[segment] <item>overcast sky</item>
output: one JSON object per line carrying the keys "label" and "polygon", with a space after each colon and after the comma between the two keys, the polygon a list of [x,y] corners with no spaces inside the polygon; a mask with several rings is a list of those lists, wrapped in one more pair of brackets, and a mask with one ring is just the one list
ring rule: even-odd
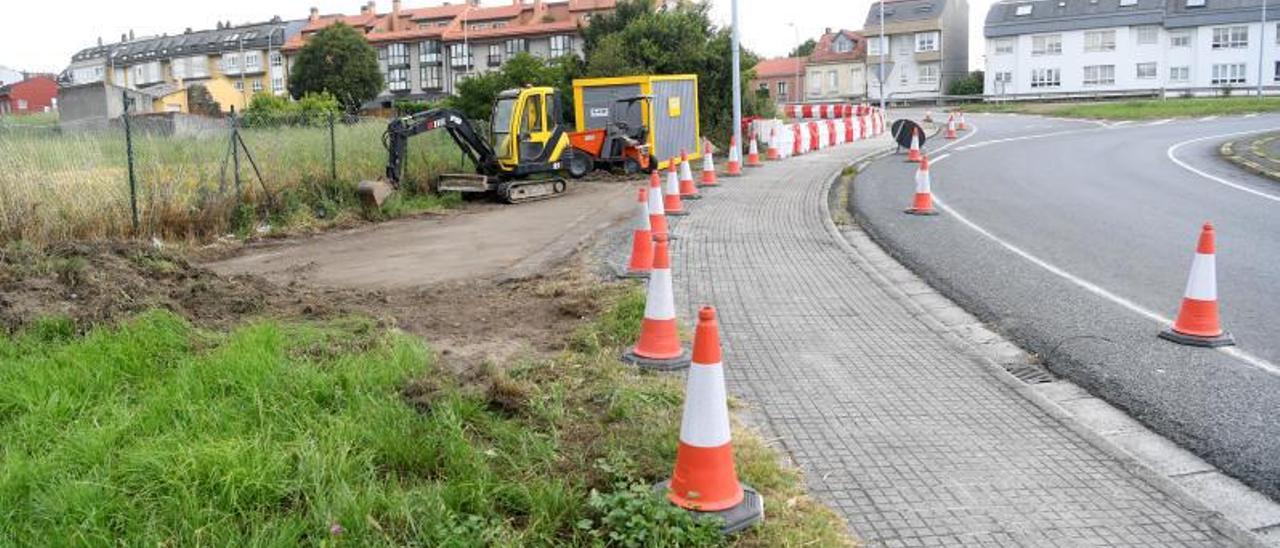
{"label": "overcast sky", "polygon": [[[50,3],[25,0],[7,2],[0,20],[0,65],[18,69],[57,72],[65,68],[74,52],[94,44],[99,36],[108,41],[116,41],[131,29],[138,35],[182,32],[185,28],[211,28],[220,20],[241,23],[263,21],[277,14],[286,19],[305,19],[311,6],[319,7],[322,13],[357,13],[360,0],[221,0],[217,2],[175,2],[171,0],[130,0],[126,3],[103,0],[62,0]],[[788,23],[794,23],[801,40],[819,35],[825,27],[861,28],[872,0],[739,0],[743,44],[766,56],[783,55],[796,44],[796,32]],[[970,27],[971,40],[970,67],[981,68],[981,22],[992,0],[971,0]],[[729,0],[713,0],[713,18],[727,26],[730,17]],[[404,0],[404,6],[413,8],[439,4],[444,0]],[[379,11],[389,11],[391,0],[378,0]],[[504,0],[482,0],[483,5],[505,5]]]}

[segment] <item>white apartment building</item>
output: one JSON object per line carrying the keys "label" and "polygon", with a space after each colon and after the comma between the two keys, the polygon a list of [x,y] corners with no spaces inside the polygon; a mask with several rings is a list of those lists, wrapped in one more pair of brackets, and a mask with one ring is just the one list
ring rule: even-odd
{"label": "white apartment building", "polygon": [[1280,86],[1280,4],[1268,12],[1266,25],[1260,22],[1262,0],[1022,0],[997,2],[989,10],[984,28],[986,41],[985,86],[986,95],[1111,92],[1164,89],[1167,93],[1219,93],[1224,87],[1251,93],[1258,83],[1260,68],[1263,86]]}
{"label": "white apartment building", "polygon": [[[866,66],[867,96],[874,99],[884,96],[887,100],[929,98],[944,94],[950,83],[968,74],[968,0],[890,0],[885,2],[883,26],[878,2],[871,5],[862,33],[867,43]],[[883,27],[884,41],[880,40]]]}

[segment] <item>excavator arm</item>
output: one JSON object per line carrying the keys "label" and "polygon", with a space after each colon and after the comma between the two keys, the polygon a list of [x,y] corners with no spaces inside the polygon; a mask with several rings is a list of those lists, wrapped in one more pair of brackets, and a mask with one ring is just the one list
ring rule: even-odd
{"label": "excavator arm", "polygon": [[446,130],[452,139],[476,167],[477,173],[485,175],[495,175],[498,170],[497,157],[490,145],[481,138],[475,129],[461,113],[453,109],[437,108],[394,119],[390,123],[383,137],[384,145],[388,153],[385,178],[393,187],[398,187],[403,176],[404,164],[407,158],[407,145],[410,138],[419,134],[442,128]]}

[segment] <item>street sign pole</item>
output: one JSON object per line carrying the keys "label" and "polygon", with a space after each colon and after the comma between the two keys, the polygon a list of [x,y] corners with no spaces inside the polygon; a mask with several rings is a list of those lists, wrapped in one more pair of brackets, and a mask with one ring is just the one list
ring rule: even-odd
{"label": "street sign pole", "polygon": [[[1263,93],[1264,69],[1264,54],[1267,45],[1265,39],[1267,0],[1262,0],[1259,39],[1259,44],[1257,94],[1260,99]],[[1280,36],[1276,39],[1280,40]]]}
{"label": "street sign pole", "polygon": [[880,33],[879,31],[879,61],[878,65],[879,69],[879,85],[880,91],[879,104],[882,114],[885,110],[884,77],[885,79],[884,66],[887,51],[887,45],[885,41],[884,28],[884,0],[880,0],[879,5]]}
{"label": "street sign pole", "polygon": [[732,74],[733,126],[733,135],[736,146],[741,147],[743,143],[741,128],[741,93],[740,70],[739,37],[738,0],[731,0],[732,48]]}

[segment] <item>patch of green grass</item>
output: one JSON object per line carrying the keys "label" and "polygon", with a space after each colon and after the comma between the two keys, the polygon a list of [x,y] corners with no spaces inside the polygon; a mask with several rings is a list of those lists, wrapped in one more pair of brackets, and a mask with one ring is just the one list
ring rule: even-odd
{"label": "patch of green grass", "polygon": [[[578,336],[600,343],[547,360],[529,360],[460,377],[437,368],[421,341],[361,319],[302,324],[260,320],[225,334],[197,329],[167,311],[148,312],[116,328],[94,330],[79,338],[66,320],[50,319],[0,343],[0,537],[19,545],[310,545],[539,546],[543,545],[702,546],[721,542],[712,523],[692,519],[647,491],[650,483],[670,475],[680,423],[682,383],[678,377],[645,373],[618,363],[617,353],[644,307],[636,292],[605,291],[612,306]],[[851,542],[835,514],[805,497],[797,473],[780,465],[778,455],[748,430],[734,428],[741,478],[765,494],[767,522],[726,542],[746,546],[836,546]]]}
{"label": "patch of green grass", "polygon": [[1021,113],[1069,117],[1117,120],[1140,120],[1179,117],[1219,116],[1259,112],[1280,111],[1280,97],[1224,97],[1220,98],[1178,98],[1142,100],[1108,101],[1085,103],[981,103],[965,106],[961,109],[970,112]]}

